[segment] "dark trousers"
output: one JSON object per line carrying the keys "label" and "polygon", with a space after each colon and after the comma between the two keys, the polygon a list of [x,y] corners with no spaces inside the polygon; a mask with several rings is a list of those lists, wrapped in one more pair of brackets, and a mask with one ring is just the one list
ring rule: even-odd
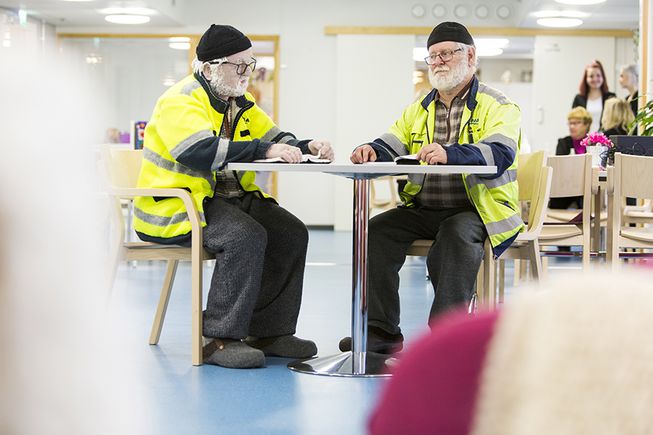
{"label": "dark trousers", "polygon": [[368,324],[382,329],[391,334],[398,334],[400,330],[399,272],[405,261],[407,251],[412,242],[418,239],[435,239],[426,260],[429,275],[435,291],[435,296],[430,313],[431,318],[458,305],[469,302],[475,291],[475,281],[483,256],[483,245],[487,235],[484,225],[475,210],[468,208],[437,210],[422,208],[411,209],[405,208],[396,208],[376,216],[370,220],[368,242]]}
{"label": "dark trousers", "polygon": [[225,199],[216,197],[205,204],[205,215],[207,222],[203,235],[205,249],[216,255],[216,262],[211,281],[206,310],[203,317],[203,335],[209,337],[241,339],[247,336],[265,337],[289,334],[294,334],[300,307],[308,239],[308,232],[304,224],[293,215],[272,201],[259,198],[257,194],[248,193],[243,198]]}

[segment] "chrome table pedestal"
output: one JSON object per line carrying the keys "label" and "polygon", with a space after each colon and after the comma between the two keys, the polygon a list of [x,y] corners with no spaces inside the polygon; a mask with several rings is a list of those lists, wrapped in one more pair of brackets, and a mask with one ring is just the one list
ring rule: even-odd
{"label": "chrome table pedestal", "polygon": [[389,357],[374,353],[367,353],[367,268],[368,229],[369,199],[369,181],[370,175],[359,174],[354,178],[353,205],[354,212],[353,227],[352,290],[352,351],[324,357],[295,361],[288,364],[290,369],[298,372],[329,376],[359,377],[364,376],[391,376],[387,371],[386,360]]}

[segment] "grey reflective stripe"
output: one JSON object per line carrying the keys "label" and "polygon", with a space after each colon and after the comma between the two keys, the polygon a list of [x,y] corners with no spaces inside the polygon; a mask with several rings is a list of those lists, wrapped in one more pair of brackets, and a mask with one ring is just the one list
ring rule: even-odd
{"label": "grey reflective stripe", "polygon": [[513,230],[521,226],[523,222],[519,214],[515,212],[515,214],[505,219],[495,222],[486,223],[486,229],[489,235],[494,235],[499,234]]}
{"label": "grey reflective stripe", "polygon": [[468,190],[472,190],[476,185],[483,184],[489,189],[500,187],[505,185],[516,180],[516,169],[510,169],[505,171],[502,175],[494,179],[481,178],[473,174],[468,174],[465,178]]}
{"label": "grey reflective stripe", "polygon": [[195,171],[177,162],[170,161],[157,154],[148,148],[144,148],[144,160],[146,160],[160,168],[173,172],[198,178],[203,178],[208,182],[212,189],[214,188],[214,182],[212,172],[203,172]]}
{"label": "grey reflective stripe", "polygon": [[491,146],[481,142],[473,144],[470,145],[478,148],[481,152],[486,162],[486,165],[493,166],[495,165],[495,163]]}
{"label": "grey reflective stripe", "polygon": [[223,165],[226,158],[229,147],[230,141],[225,138],[220,138],[218,143],[218,147],[214,161],[211,166],[211,170],[217,171]]}
{"label": "grey reflective stripe", "polygon": [[[134,211],[135,216],[141,220],[149,224],[164,227],[189,221],[187,213],[177,213],[170,217],[163,216],[159,216],[147,213],[140,209],[135,206]],[[204,214],[200,212],[200,218],[203,223],[205,223],[205,219]]]}
{"label": "grey reflective stripe", "polygon": [[403,144],[397,137],[390,133],[383,133],[380,137],[385,143],[391,147],[394,152],[398,155],[407,155],[407,149],[406,144]]}
{"label": "grey reflective stripe", "polygon": [[[274,126],[260,138],[261,141],[270,142],[277,136],[283,132],[276,126]],[[292,134],[288,133],[276,141],[276,143],[287,143],[288,140],[294,139]]]}
{"label": "grey reflective stripe", "polygon": [[170,152],[172,156],[176,159],[187,150],[198,142],[205,139],[209,138],[214,137],[212,131],[208,130],[201,130],[191,135],[176,145]]}
{"label": "grey reflective stripe", "polygon": [[201,85],[198,81],[194,80],[192,82],[187,84],[181,89],[180,94],[187,95],[191,95],[192,92],[196,89],[200,87],[201,87]]}
{"label": "grey reflective stripe", "polygon": [[478,92],[489,96],[495,99],[498,103],[503,104],[512,104],[512,102],[501,92],[482,83],[479,84]]}
{"label": "grey reflective stripe", "polygon": [[496,133],[486,137],[482,138],[481,142],[485,142],[490,143],[494,142],[497,143],[497,142],[507,146],[516,151],[517,151],[518,147],[517,146],[517,142],[511,138],[507,136],[497,133]]}

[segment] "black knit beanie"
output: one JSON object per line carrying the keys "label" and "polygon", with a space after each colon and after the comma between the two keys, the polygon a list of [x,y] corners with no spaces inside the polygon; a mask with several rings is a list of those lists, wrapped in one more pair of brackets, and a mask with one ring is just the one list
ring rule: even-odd
{"label": "black knit beanie", "polygon": [[246,50],[252,46],[251,42],[248,37],[238,30],[231,26],[227,25],[220,25],[212,24],[208,30],[203,35],[200,40],[196,50],[198,60],[203,62],[228,56]]}
{"label": "black knit beanie", "polygon": [[428,39],[427,45],[427,49],[434,44],[445,41],[450,41],[462,43],[468,45],[474,45],[474,40],[466,27],[459,23],[455,22],[442,22],[433,29]]}

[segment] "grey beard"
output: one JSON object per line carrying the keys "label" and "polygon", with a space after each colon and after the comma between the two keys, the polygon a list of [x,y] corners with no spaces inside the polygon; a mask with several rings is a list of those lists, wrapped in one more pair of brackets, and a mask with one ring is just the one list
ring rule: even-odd
{"label": "grey beard", "polygon": [[437,76],[430,68],[428,72],[429,77],[429,81],[432,87],[440,91],[444,91],[446,92],[461,84],[469,71],[469,67],[464,63],[460,63],[457,67],[448,71],[445,76]]}
{"label": "grey beard", "polygon": [[244,86],[239,84],[236,87],[225,84],[224,77],[218,71],[212,73],[210,79],[210,84],[211,88],[216,95],[224,97],[238,97],[244,95],[246,91],[247,87],[247,82]]}

